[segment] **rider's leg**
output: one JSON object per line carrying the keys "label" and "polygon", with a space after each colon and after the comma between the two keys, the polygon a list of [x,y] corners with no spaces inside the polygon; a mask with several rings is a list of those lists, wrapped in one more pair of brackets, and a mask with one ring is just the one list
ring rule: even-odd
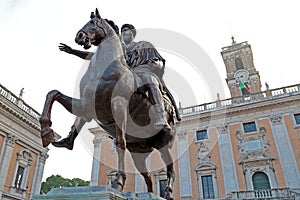
{"label": "rider's leg", "polygon": [[78,117],[76,117],[75,121],[72,127],[71,126],[71,131],[70,131],[68,136],[67,137],[62,139],[58,141],[52,142],[52,145],[56,147],[64,147],[70,150],[74,149],[73,148],[74,142],[80,131],[86,122],[86,121]]}
{"label": "rider's leg", "polygon": [[159,83],[156,78],[157,77],[151,76],[144,76],[143,79],[144,83],[146,83],[146,87],[149,94],[149,99],[152,105],[154,105],[155,114],[156,114],[154,126],[155,128],[159,129],[163,128],[164,129],[171,129],[168,123],[165,115],[165,111],[163,97],[161,92],[159,88]]}

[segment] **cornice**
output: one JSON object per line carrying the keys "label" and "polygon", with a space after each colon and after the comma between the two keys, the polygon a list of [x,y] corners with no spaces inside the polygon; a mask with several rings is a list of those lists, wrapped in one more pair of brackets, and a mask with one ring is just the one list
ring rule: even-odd
{"label": "cornice", "polygon": [[24,127],[24,128],[29,129],[34,129],[34,131],[40,131],[40,126],[38,120],[34,118],[25,112],[15,105],[10,102],[9,102],[4,98],[1,95],[0,98],[0,109],[4,111],[2,114],[11,119],[14,121],[18,120],[19,121],[23,123],[18,123]]}

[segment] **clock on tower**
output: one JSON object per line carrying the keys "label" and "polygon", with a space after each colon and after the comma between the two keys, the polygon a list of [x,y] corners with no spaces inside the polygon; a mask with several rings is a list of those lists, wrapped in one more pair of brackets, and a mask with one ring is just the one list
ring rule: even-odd
{"label": "clock on tower", "polygon": [[231,46],[223,47],[221,53],[226,69],[227,73],[227,77],[226,79],[228,87],[230,91],[231,97],[237,97],[245,95],[245,92],[243,92],[243,88],[247,89],[247,94],[252,93],[250,94],[261,92],[261,82],[260,78],[259,73],[254,66],[253,57],[251,46],[248,42],[236,43],[232,36],[232,41],[233,41]]}

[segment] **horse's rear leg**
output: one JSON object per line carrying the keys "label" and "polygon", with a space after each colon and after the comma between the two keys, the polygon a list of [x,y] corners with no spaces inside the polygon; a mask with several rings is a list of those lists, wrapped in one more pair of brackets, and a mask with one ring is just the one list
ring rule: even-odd
{"label": "horse's rear leg", "polygon": [[131,153],[131,155],[133,159],[135,165],[138,171],[140,172],[144,179],[147,186],[147,190],[152,193],[153,191],[152,182],[151,177],[146,166],[146,158],[148,157],[149,153]]}
{"label": "horse's rear leg", "polygon": [[62,140],[52,142],[52,145],[56,147],[64,147],[70,150],[74,149],[73,148],[74,142],[80,131],[86,122],[86,121],[78,117],[76,117],[75,121],[72,127],[71,126],[71,131],[70,131],[68,136],[66,138],[60,139]]}
{"label": "horse's rear leg", "polygon": [[167,167],[167,185],[165,189],[165,198],[168,200],[173,200],[173,186],[175,178],[175,175],[173,165],[173,160],[170,151],[170,149],[166,147],[160,149],[161,156],[163,160]]}
{"label": "horse's rear leg", "polygon": [[118,172],[116,178],[112,183],[112,187],[122,192],[125,184],[126,177],[125,172],[125,160],[124,162],[125,156],[125,152],[126,146],[125,135],[127,119],[127,102],[125,98],[121,97],[114,97],[111,101],[112,109],[114,117],[116,124],[116,143],[118,158]]}

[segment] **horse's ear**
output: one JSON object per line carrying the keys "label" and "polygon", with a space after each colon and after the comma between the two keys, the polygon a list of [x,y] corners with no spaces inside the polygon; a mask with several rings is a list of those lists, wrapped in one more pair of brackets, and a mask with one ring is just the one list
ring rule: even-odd
{"label": "horse's ear", "polygon": [[96,12],[96,18],[97,16],[100,20],[101,18],[100,13],[99,12],[97,8],[96,7],[95,14]]}
{"label": "horse's ear", "polygon": [[94,13],[95,12],[91,12],[91,14],[90,18],[92,19],[96,17]]}

